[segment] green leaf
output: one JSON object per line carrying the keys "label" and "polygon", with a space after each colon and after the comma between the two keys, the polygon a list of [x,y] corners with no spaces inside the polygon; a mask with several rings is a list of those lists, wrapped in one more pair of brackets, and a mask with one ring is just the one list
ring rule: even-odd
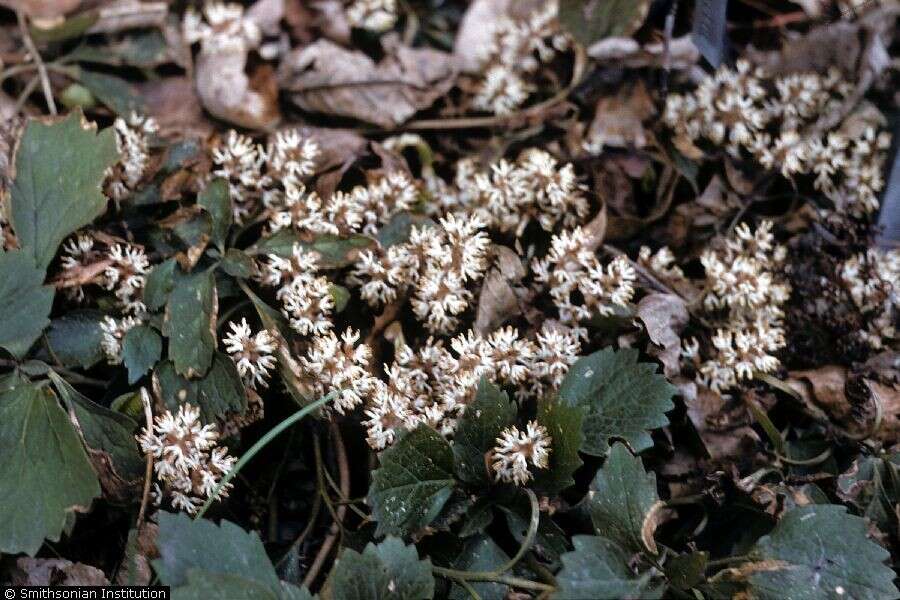
{"label": "green leaf", "polygon": [[594,43],[609,37],[629,37],[639,29],[645,20],[651,3],[650,0],[560,0],[559,13],[560,22],[575,38],[578,42],[587,47]]}
{"label": "green leaf", "polygon": [[[462,551],[454,562],[451,568],[464,571],[492,571],[501,567],[509,561],[509,557],[488,535],[482,535],[467,542]],[[504,584],[489,582],[471,582],[470,585],[483,600],[502,600],[506,599],[507,588]],[[453,600],[468,600],[471,596],[464,588],[454,583],[451,589],[449,597]]]}
{"label": "green leaf", "polygon": [[127,117],[133,113],[147,113],[142,97],[129,82],[121,78],[104,73],[96,72],[80,69],[77,77],[81,84],[88,88],[98,100],[118,115]]}
{"label": "green leaf", "polygon": [[38,268],[44,269],[53,258],[60,244],[69,234],[91,222],[105,211],[107,200],[101,191],[106,170],[118,161],[118,153],[113,132],[110,128],[96,135],[96,126],[86,124],[80,111],[75,111],[62,121],[50,125],[34,120],[29,122],[20,141],[15,160],[15,177],[11,190],[11,209],[12,223],[22,248],[35,259]]}
{"label": "green leaf", "polygon": [[189,380],[179,375],[170,361],[164,361],[158,364],[154,372],[154,386],[158,387],[160,396],[167,409],[175,412],[182,404],[189,403],[200,408],[203,421],[207,423],[213,423],[229,414],[243,414],[246,410],[246,396],[244,388],[233,362],[230,358],[219,352],[215,352],[210,369],[204,377],[198,380]]}
{"label": "green leaf", "polygon": [[174,258],[170,258],[154,266],[147,276],[143,292],[143,298],[144,302],[150,310],[157,310],[163,307],[167,303],[169,295],[175,284],[177,262]]}
{"label": "green leaf", "polygon": [[334,305],[334,313],[341,313],[346,307],[350,299],[350,292],[346,287],[334,284],[329,284],[329,294],[331,295]]}
{"label": "green leaf", "polygon": [[81,394],[63,379],[51,371],[50,376],[63,402],[75,415],[87,446],[93,450],[106,453],[110,458],[117,474],[127,481],[139,478],[144,474],[145,462],[134,437],[134,433],[137,428],[137,422],[128,416],[101,406]]}
{"label": "green leaf", "polygon": [[207,600],[211,598],[227,598],[231,600],[279,600],[277,590],[248,578],[228,573],[214,572],[196,569],[189,569],[186,574],[186,584],[171,589],[171,599],[176,600]]}
{"label": "green leaf", "polygon": [[455,433],[453,449],[455,469],[456,474],[461,480],[474,485],[489,485],[494,481],[486,460],[487,453],[491,452],[496,444],[496,439],[503,429],[515,423],[516,413],[516,406],[511,403],[506,393],[483,377],[479,383],[474,401],[467,409],[459,422]]}
{"label": "green leaf", "polygon": [[655,512],[654,507],[658,501],[655,473],[646,473],[639,457],[633,456],[624,445],[618,443],[612,446],[607,460],[592,482],[586,500],[588,511],[597,534],[611,540],[632,551],[655,550],[652,543],[652,528],[649,529],[650,543],[644,538]]}
{"label": "green leaf", "polygon": [[585,407],[587,412],[584,421],[584,440],[580,451],[597,456],[605,455],[609,448],[609,438],[624,438],[637,452],[650,447],[653,443],[648,431],[666,425],[668,421],[665,412],[673,408],[672,399],[677,390],[661,375],[656,373],[656,364],[637,362],[638,350],[629,348],[618,350],[607,348],[578,360],[570,369],[559,390],[559,397],[564,402]]}
{"label": "green leaf", "polygon": [[0,254],[0,307],[0,346],[6,349],[15,356],[24,356],[49,323],[48,317],[51,309],[55,290],[49,286],[43,286],[44,270],[35,267],[33,259],[23,251],[10,251]]}
{"label": "green leaf", "polygon": [[132,328],[124,336],[122,347],[123,361],[128,370],[128,384],[133,384],[152,368],[160,358],[162,350],[162,341],[158,333],[152,327],[141,325]]}
{"label": "green leaf", "polygon": [[[546,512],[540,512],[537,531],[532,549],[553,570],[559,567],[560,556],[569,549],[566,534],[553,520]],[[513,503],[501,505],[501,509],[505,515],[508,527],[516,541],[521,544],[525,541],[531,519],[531,504],[525,493],[519,493]]]}
{"label": "green leaf", "polygon": [[705,572],[708,564],[709,556],[708,552],[702,551],[678,555],[671,558],[666,562],[665,567],[666,576],[672,586],[684,591],[687,591],[703,582],[705,578]]}
{"label": "green leaf", "polygon": [[320,234],[311,242],[302,241],[294,230],[283,229],[268,237],[262,239],[247,252],[254,254],[275,254],[282,257],[291,257],[294,243],[299,243],[306,251],[314,251],[320,255],[319,265],[324,268],[340,268],[353,264],[360,250],[373,247],[375,243],[374,239],[361,235],[354,235],[344,238],[329,234]]}
{"label": "green leaf", "polygon": [[86,369],[92,367],[104,357],[101,345],[102,331],[100,324],[103,318],[103,313],[99,311],[87,310],[76,310],[67,313],[59,318],[51,321],[47,334],[47,341],[52,354],[65,367],[79,366]]}
{"label": "green leaf", "polygon": [[369,543],[361,554],[349,548],[343,550],[328,578],[325,596],[340,600],[385,600],[389,599],[418,600],[429,599],[434,596],[434,580],[429,559],[420,560],[415,545],[405,545],[402,540],[394,537],[388,537],[377,545]]}
{"label": "green leaf", "polygon": [[898,591],[893,582],[894,572],[883,563],[890,557],[889,552],[867,538],[867,524],[862,518],[848,514],[842,505],[809,505],[788,510],[771,533],[758,541],[752,554],[761,561],[752,565],[748,580],[753,596],[763,600],[789,598],[798,600],[843,597],[861,600],[871,599],[898,598]]}
{"label": "green leaf", "polygon": [[573,406],[565,404],[552,397],[545,397],[539,404],[537,421],[546,428],[552,439],[548,468],[534,470],[534,481],[532,487],[543,495],[555,495],[574,484],[573,474],[583,463],[578,453],[584,438],[582,431],[585,410],[579,406]]}
{"label": "green leaf", "polygon": [[581,600],[589,598],[657,598],[661,596],[662,588],[654,590],[648,589],[651,577],[650,573],[635,575],[629,565],[631,555],[611,540],[595,536],[578,535],[573,537],[574,551],[562,555],[561,560],[563,564],[562,570],[556,576],[558,588],[554,598],[561,600]]}
{"label": "green leaf", "polygon": [[449,444],[440,434],[426,426],[422,425],[403,436],[390,448],[381,453],[380,468],[373,472],[368,501],[373,510],[373,516],[378,524],[376,535],[407,535],[426,527],[439,513],[450,496],[455,483],[453,476],[453,453]]}
{"label": "green leaf", "polygon": [[[219,595],[244,580],[251,589],[265,590],[277,597],[281,588],[281,584],[256,532],[246,532],[234,523],[224,520],[218,526],[207,520],[194,520],[184,514],[159,511],[159,531],[157,545],[161,558],[152,562],[162,584],[175,587],[202,582],[204,588],[217,584]],[[189,577],[192,571],[204,571],[202,579]]]}
{"label": "green leaf", "polygon": [[224,272],[233,277],[247,279],[252,276],[254,267],[252,258],[242,251],[232,248],[228,248],[222,258],[221,265]]}
{"label": "green leaf", "polygon": [[212,227],[211,232],[211,241],[224,253],[227,236],[233,220],[233,214],[228,184],[223,178],[214,178],[198,196],[197,203],[208,212],[211,218]]}
{"label": "green leaf", "polygon": [[77,510],[86,510],[101,491],[98,481],[80,438],[51,390],[20,381],[15,387],[0,394],[0,446],[2,453],[0,464],[0,553],[16,554],[22,552],[34,556],[46,539],[58,541],[69,514]]}
{"label": "green leaf", "polygon": [[208,271],[177,279],[169,296],[163,328],[163,332],[170,340],[168,352],[177,372],[188,377],[202,376],[209,369],[216,347],[217,293],[213,271]]}

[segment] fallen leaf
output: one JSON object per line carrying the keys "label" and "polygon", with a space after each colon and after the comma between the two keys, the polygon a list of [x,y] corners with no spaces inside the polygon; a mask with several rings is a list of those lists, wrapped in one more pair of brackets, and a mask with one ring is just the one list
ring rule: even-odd
{"label": "fallen leaf", "polygon": [[282,62],[279,73],[282,86],[290,93],[290,98],[301,108],[308,111],[354,118],[388,128],[400,125],[420,110],[428,107],[452,87],[457,72],[452,55],[427,48],[411,48],[397,44],[389,49],[389,55],[378,64],[361,52],[348,50],[322,38],[314,43],[291,53]]}
{"label": "fallen leaf", "polygon": [[680,333],[688,323],[690,317],[684,301],[679,297],[672,294],[652,293],[642,298],[637,306],[636,316],[642,322],[653,345],[648,350],[648,354],[657,357],[663,364],[665,374],[671,378],[680,372],[681,342]]}
{"label": "fallen leaf", "polygon": [[30,18],[51,26],[60,23],[65,15],[71,13],[82,4],[82,0],[0,0],[0,5],[5,6],[14,11],[20,10]]}
{"label": "fallen leaf", "polygon": [[221,50],[214,53],[201,52],[197,59],[195,76],[197,93],[205,109],[218,118],[251,129],[267,129],[273,127],[280,118],[277,103],[278,93],[276,77],[271,67],[267,65],[262,65],[256,68],[250,78],[245,71],[248,57],[246,49],[237,48],[229,51]]}
{"label": "fallen leaf", "polygon": [[873,401],[877,403],[882,416],[881,425],[874,434],[879,438],[889,442],[894,442],[900,438],[900,388],[896,385],[887,385],[866,379],[866,383],[872,396]]}
{"label": "fallen leaf", "polygon": [[847,371],[843,366],[832,365],[813,370],[789,372],[788,386],[796,390],[807,405],[813,409],[814,414],[823,412],[832,420],[839,423],[845,423],[852,418],[852,407],[847,398],[845,391],[848,375]]}
{"label": "fallen leaf", "polygon": [[101,570],[95,567],[81,563],[76,563],[63,559],[53,559],[21,557],[16,560],[15,566],[9,574],[13,586],[100,586],[109,585],[109,581]]}
{"label": "fallen leaf", "polygon": [[759,442],[759,437],[750,425],[751,421],[743,404],[735,401],[727,401],[718,394],[703,386],[697,386],[692,382],[686,386],[681,387],[687,409],[687,415],[702,441],[707,453],[712,460],[718,463],[739,457],[752,457]]}
{"label": "fallen leaf", "polygon": [[587,51],[588,56],[602,63],[614,63],[618,66],[626,68],[644,68],[650,66],[662,67],[667,59],[671,70],[684,70],[696,65],[700,57],[699,51],[692,41],[691,34],[673,39],[669,42],[667,54],[665,43],[655,42],[642,45],[630,37],[609,37],[590,46]]}
{"label": "fallen leaf", "polygon": [[588,130],[587,141],[591,148],[592,153],[598,153],[605,145],[620,148],[643,148],[647,143],[647,136],[642,123],[655,113],[654,104],[643,82],[639,79],[634,85],[622,87],[616,95],[602,97],[597,102],[595,116]]}
{"label": "fallen leaf", "polygon": [[485,277],[480,294],[476,314],[474,329],[485,336],[499,327],[512,316],[518,313],[519,299],[515,285],[519,283],[525,275],[525,270],[520,258],[515,252],[504,246],[496,245],[495,250],[495,266],[491,268]]}
{"label": "fallen leaf", "polygon": [[164,137],[208,137],[213,131],[213,124],[205,115],[194,84],[188,77],[170,77],[138,85],[139,94],[144,98],[149,116],[153,116],[159,126],[159,136]]}
{"label": "fallen leaf", "polygon": [[453,51],[462,72],[473,74],[480,72],[485,51],[492,43],[496,24],[508,18],[519,19],[526,18],[530,12],[541,6],[542,0],[474,0],[469,5],[459,25],[454,43]]}
{"label": "fallen leaf", "polygon": [[302,125],[297,126],[285,125],[282,130],[296,130],[301,137],[315,140],[319,147],[320,153],[316,159],[316,173],[322,173],[350,163],[365,153],[368,141],[360,135],[349,129],[326,128]]}

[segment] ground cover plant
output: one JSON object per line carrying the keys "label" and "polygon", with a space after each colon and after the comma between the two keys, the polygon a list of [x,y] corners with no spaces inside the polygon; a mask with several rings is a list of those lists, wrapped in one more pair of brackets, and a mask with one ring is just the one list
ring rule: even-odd
{"label": "ground cover plant", "polygon": [[263,0],[241,3],[0,0],[0,583],[19,585],[166,585],[176,598],[896,598],[900,521],[900,363],[898,357],[900,163],[895,159],[900,101],[900,3],[895,0],[722,0],[723,36],[714,36],[715,3],[666,0]]}

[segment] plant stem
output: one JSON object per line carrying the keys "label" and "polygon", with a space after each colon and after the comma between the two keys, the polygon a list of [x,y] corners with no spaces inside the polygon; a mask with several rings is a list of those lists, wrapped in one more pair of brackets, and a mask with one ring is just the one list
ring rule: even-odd
{"label": "plant stem", "polygon": [[47,72],[45,65],[32,39],[28,29],[24,14],[20,9],[16,11],[18,23],[25,45],[37,68],[43,89],[44,94],[49,110],[52,115],[57,115],[57,110]]}
{"label": "plant stem", "polygon": [[483,573],[461,571],[433,566],[432,571],[437,575],[455,580],[459,582],[463,581],[488,582],[503,583],[510,586],[525,589],[544,591],[556,591],[553,586],[521,578],[491,573]]}
{"label": "plant stem", "polygon": [[336,392],[332,392],[298,411],[284,420],[271,430],[251,447],[219,482],[205,503],[197,513],[194,519],[200,519],[218,497],[224,486],[228,484],[253,457],[278,435],[309,414],[332,400],[336,396]]}

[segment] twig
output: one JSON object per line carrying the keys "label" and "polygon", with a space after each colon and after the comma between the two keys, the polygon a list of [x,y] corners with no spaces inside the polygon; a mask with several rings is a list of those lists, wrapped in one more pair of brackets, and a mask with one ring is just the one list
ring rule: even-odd
{"label": "twig", "polygon": [[20,9],[16,11],[18,23],[25,45],[35,64],[38,70],[46,102],[49,110],[52,115],[57,115],[57,110],[49,80],[46,68],[40,55],[35,46],[28,29],[24,14]]}
{"label": "twig", "polygon": [[[312,565],[304,578],[303,585],[309,588],[317,576],[337,539],[346,510],[346,505],[340,505],[337,509],[336,518]],[[342,497],[349,498],[350,488],[349,467],[345,448],[338,425],[332,422],[331,428],[332,440],[334,444],[338,465],[341,493]]]}
{"label": "twig", "polygon": [[433,566],[432,571],[438,575],[459,582],[463,581],[474,582],[488,582],[503,583],[510,586],[525,589],[554,592],[556,588],[550,585],[516,577],[512,576],[500,575],[493,573],[472,573],[471,576],[465,576],[468,572]]}
{"label": "twig", "polygon": [[[136,524],[136,529],[139,534],[143,525],[147,507],[149,502],[154,460],[152,452],[146,452],[146,458],[145,479],[144,483],[141,503]],[[149,394],[143,386],[141,389],[141,400],[144,411],[147,432],[153,431],[153,422],[152,409]]]}

